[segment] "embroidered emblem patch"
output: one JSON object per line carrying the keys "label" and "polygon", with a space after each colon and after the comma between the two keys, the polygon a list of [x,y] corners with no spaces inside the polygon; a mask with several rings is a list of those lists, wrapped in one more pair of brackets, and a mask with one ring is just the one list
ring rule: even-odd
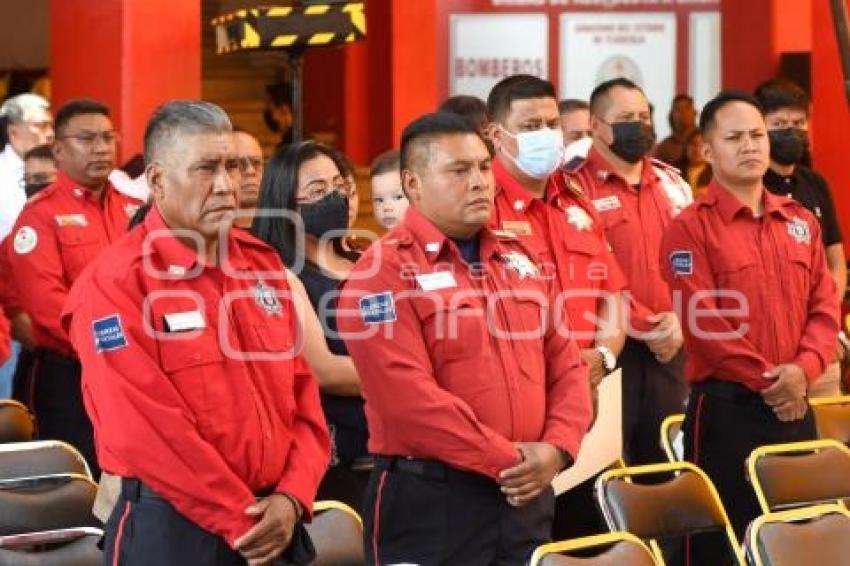
{"label": "embroidered emblem patch", "polygon": [[503,260],[504,260],[509,268],[515,270],[521,279],[524,279],[528,277],[537,277],[539,273],[538,267],[525,255],[519,252],[512,251],[502,255]]}
{"label": "embroidered emblem patch", "polygon": [[127,346],[127,340],[118,314],[113,314],[106,317],[92,321],[92,327],[95,349],[98,353],[112,351],[122,348]]}
{"label": "embroidered emblem patch", "polygon": [[254,292],[255,302],[270,315],[279,315],[282,311],[282,307],[277,297],[275,288],[266,285],[261,281],[259,281],[254,288]]}
{"label": "embroidered emblem patch", "polygon": [[693,259],[691,251],[683,250],[678,250],[670,253],[670,262],[672,274],[675,276],[689,276],[693,274]]}
{"label": "embroidered emblem patch", "polygon": [[797,243],[811,244],[811,235],[809,225],[802,219],[798,217],[793,217],[787,224],[788,233]]}
{"label": "embroidered emblem patch", "polygon": [[574,226],[579,231],[589,230],[593,226],[593,221],[590,215],[582,208],[576,205],[572,205],[566,209],[566,213],[567,221]]}
{"label": "embroidered emblem patch", "polygon": [[359,302],[360,313],[364,323],[370,325],[396,321],[397,318],[392,291],[388,291],[380,293],[369,295],[362,297]]}

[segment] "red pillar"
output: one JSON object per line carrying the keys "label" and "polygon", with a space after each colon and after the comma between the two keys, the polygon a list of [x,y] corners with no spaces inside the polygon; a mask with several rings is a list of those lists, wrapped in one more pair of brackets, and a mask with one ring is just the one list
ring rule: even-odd
{"label": "red pillar", "polygon": [[[826,177],[830,185],[845,239],[845,250],[850,252],[847,242],[850,237],[850,170],[847,166],[847,133],[850,129],[850,105],[844,91],[842,67],[829,3],[825,1],[813,2],[812,24],[814,29],[812,47],[812,82],[813,100],[812,123],[813,155],[815,167]],[[850,9],[850,0],[845,1]]]}
{"label": "red pillar", "polygon": [[110,107],[114,123],[123,136],[120,152],[122,161],[141,151],[144,128],[153,109],[169,100],[179,98],[199,98],[201,94],[201,0],[96,0],[50,0],[50,64],[54,108],[73,98],[88,97],[102,101]]}
{"label": "red pillar", "polygon": [[761,82],[773,77],[778,67],[778,58],[775,53],[774,5],[777,0],[722,0],[722,88],[730,88],[752,90]]}

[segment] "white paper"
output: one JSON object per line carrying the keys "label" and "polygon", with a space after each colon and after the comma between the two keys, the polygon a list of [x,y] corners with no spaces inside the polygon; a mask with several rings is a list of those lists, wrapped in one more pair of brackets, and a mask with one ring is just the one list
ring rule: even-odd
{"label": "white paper", "polygon": [[557,476],[552,483],[556,495],[563,493],[608,468],[622,457],[622,372],[618,369],[603,379],[598,389],[598,417],[584,438],[575,464]]}

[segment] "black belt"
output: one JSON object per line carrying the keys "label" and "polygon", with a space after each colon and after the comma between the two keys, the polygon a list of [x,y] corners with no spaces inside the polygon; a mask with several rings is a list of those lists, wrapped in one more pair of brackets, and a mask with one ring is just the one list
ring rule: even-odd
{"label": "black belt", "polygon": [[763,405],[763,399],[761,395],[738,383],[711,378],[707,380],[692,384],[693,391],[737,403],[751,403],[756,402]]}
{"label": "black belt", "polygon": [[[137,503],[140,499],[149,499],[167,501],[166,499],[139,480],[134,478],[121,478],[121,495],[130,500]],[[255,494],[256,498],[265,497],[273,493],[273,489],[269,489]]]}
{"label": "black belt", "polygon": [[413,475],[426,479],[443,482],[456,482],[492,488],[498,485],[493,479],[478,473],[459,470],[436,460],[432,460],[402,457],[375,456],[375,466],[377,470],[394,472]]}
{"label": "black belt", "polygon": [[44,361],[50,363],[76,367],[80,365],[79,359],[50,350],[43,348],[37,348],[33,353],[36,358]]}

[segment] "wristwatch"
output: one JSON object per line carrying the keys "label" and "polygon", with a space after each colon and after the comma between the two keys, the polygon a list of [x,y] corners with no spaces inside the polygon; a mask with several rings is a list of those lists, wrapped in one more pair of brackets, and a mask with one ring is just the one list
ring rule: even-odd
{"label": "wristwatch", "polygon": [[602,359],[602,363],[606,373],[606,376],[615,370],[617,361],[616,357],[607,346],[601,345],[595,348],[600,355]]}

